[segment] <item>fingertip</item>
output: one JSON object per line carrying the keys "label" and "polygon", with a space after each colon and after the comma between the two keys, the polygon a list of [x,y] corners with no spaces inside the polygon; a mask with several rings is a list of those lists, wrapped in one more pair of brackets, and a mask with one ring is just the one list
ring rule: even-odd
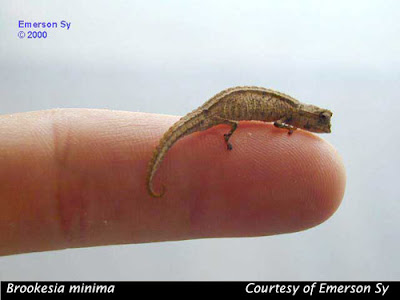
{"label": "fingertip", "polygon": [[[171,156],[167,165],[174,166],[175,178],[167,180],[172,187],[170,191],[171,196],[190,202],[190,224],[193,236],[203,237],[216,236],[257,236],[300,231],[317,225],[328,219],[338,209],[343,197],[346,178],[342,160],[336,149],[321,137],[299,130],[291,135],[268,124],[243,123],[236,132],[232,140],[234,151],[223,151],[224,144],[221,138],[225,130],[223,126],[213,129],[208,132],[182,140],[181,145],[171,150]],[[185,152],[186,147],[192,149],[190,153]],[[165,173],[173,172],[168,167]]]}
{"label": "fingertip", "polygon": [[297,161],[293,162],[294,168],[296,169],[295,174],[299,179],[300,185],[293,187],[293,191],[287,194],[295,193],[298,197],[293,197],[292,206],[292,210],[298,210],[293,215],[293,219],[287,221],[287,232],[303,230],[316,226],[326,221],[336,212],[340,205],[344,195],[346,183],[346,174],[343,161],[339,153],[336,148],[321,136],[302,131],[297,137],[299,139],[292,145],[297,153]]}
{"label": "fingertip", "polygon": [[316,221],[316,225],[325,221],[331,217],[338,209],[343,199],[346,185],[346,173],[343,159],[336,148],[326,140],[322,140],[320,144],[320,161],[321,167],[318,177],[319,177],[318,181],[321,186],[321,197],[314,199],[315,202],[320,201],[320,207],[319,214],[315,213]]}

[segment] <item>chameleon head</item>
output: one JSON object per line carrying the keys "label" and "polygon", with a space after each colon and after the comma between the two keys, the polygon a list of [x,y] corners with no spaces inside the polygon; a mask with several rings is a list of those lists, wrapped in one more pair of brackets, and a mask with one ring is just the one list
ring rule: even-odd
{"label": "chameleon head", "polygon": [[331,133],[331,122],[332,112],[329,110],[320,108],[316,106],[303,104],[299,108],[298,114],[294,115],[291,123],[290,124],[296,127],[304,129],[311,132],[322,133]]}

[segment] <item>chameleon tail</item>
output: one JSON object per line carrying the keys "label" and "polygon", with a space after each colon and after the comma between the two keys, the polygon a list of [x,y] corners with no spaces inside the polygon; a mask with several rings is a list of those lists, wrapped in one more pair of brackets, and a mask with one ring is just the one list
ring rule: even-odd
{"label": "chameleon tail", "polygon": [[148,193],[152,196],[156,198],[161,198],[165,193],[166,192],[166,188],[164,184],[161,185],[161,191],[158,193],[156,193],[153,189],[152,185],[150,183],[147,185],[148,189]]}
{"label": "chameleon tail", "polygon": [[[192,132],[196,127],[198,123],[191,124],[190,128],[186,125],[187,121],[192,119],[188,117],[184,117],[175,123],[163,136],[153,154],[153,156],[149,164],[147,182],[146,181],[147,189],[148,193],[152,196],[158,198],[163,196],[166,190],[164,185],[161,186],[161,191],[158,193],[153,190],[152,182],[154,176],[162,161],[164,157],[168,151],[177,140],[186,135]],[[181,130],[177,129],[181,128]]]}

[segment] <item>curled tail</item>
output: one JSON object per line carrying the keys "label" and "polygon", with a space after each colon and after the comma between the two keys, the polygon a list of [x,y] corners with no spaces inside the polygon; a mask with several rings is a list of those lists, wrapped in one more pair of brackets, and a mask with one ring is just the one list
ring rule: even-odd
{"label": "curled tail", "polygon": [[146,185],[148,193],[152,196],[159,198],[163,196],[166,190],[165,186],[161,184],[161,192],[154,192],[152,181],[159,167],[167,152],[178,139],[188,134],[188,132],[186,129],[186,124],[187,118],[182,118],[174,124],[163,136],[154,152],[148,168],[148,174],[146,180]]}
{"label": "curled tail", "polygon": [[159,198],[163,197],[163,194],[164,196],[166,190],[165,185],[162,184],[161,187],[161,191],[158,193],[156,193],[153,189],[152,184],[150,181],[147,185],[148,192],[152,197]]}
{"label": "curled tail", "polygon": [[163,196],[166,190],[165,186],[161,184],[161,191],[159,192],[155,192],[153,188],[153,184],[152,182],[156,172],[168,149],[166,149],[165,145],[165,141],[166,133],[163,138],[161,140],[159,145],[155,150],[153,154],[153,156],[149,164],[148,170],[148,174],[146,180],[146,185],[148,193],[153,197],[159,198]]}

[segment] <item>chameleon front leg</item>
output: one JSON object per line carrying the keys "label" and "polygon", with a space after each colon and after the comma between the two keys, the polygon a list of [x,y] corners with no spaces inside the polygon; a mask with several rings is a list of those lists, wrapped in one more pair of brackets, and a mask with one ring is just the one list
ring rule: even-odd
{"label": "chameleon front leg", "polygon": [[289,135],[293,133],[293,131],[297,129],[297,128],[293,126],[286,123],[285,124],[286,119],[280,119],[282,120],[278,120],[274,122],[274,126],[278,128],[288,129],[287,130]]}

